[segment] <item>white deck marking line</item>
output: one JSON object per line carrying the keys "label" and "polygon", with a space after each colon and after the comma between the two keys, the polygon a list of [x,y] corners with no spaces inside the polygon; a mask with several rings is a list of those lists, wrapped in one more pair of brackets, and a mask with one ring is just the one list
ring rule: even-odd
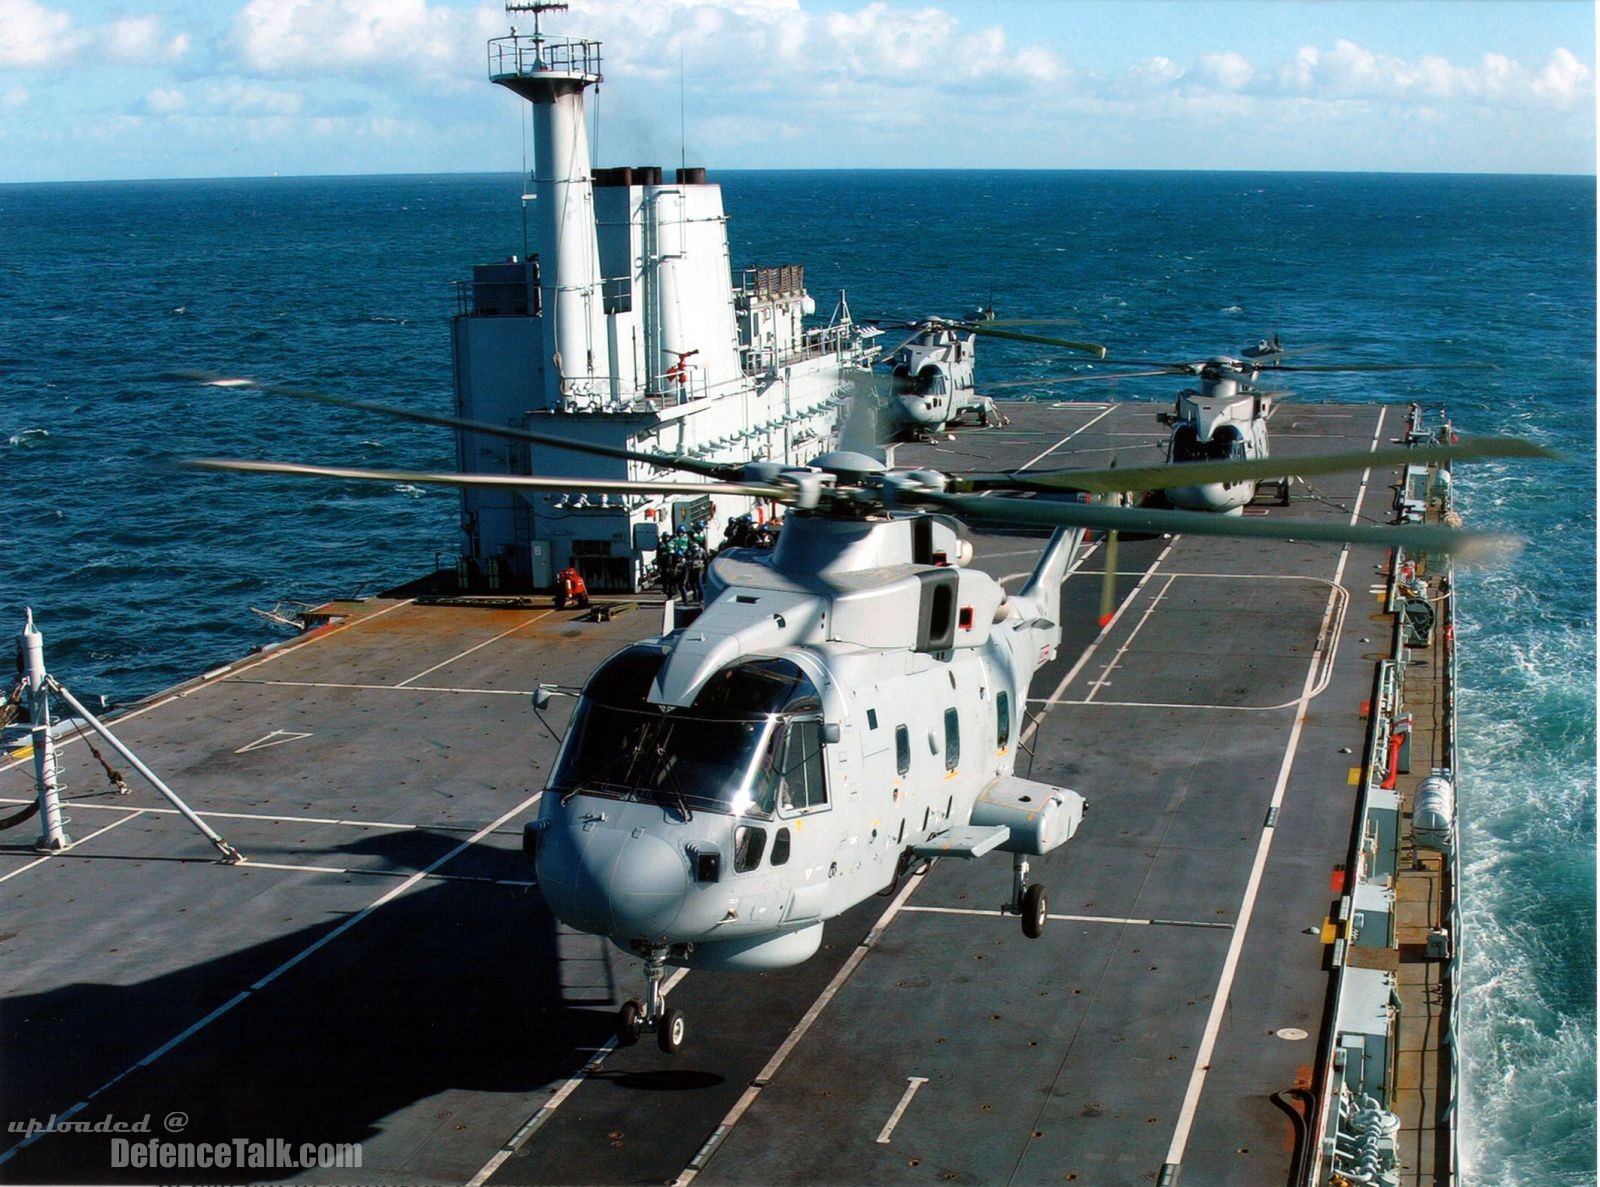
{"label": "white deck marking line", "polygon": [[[1234,925],[1227,922],[1153,918],[1124,918],[1087,915],[1050,913],[1046,918],[1054,920],[1095,923],[1122,926],[1165,926],[1230,930]],[[1013,919],[993,909],[957,908],[933,906],[909,906],[904,909],[909,913],[927,913],[978,916],[1000,919]]]}
{"label": "white deck marking line", "polygon": [[[320,629],[307,638],[291,641],[273,651],[238,661],[246,671],[331,636],[411,604],[415,599],[406,599],[373,613],[329,628]],[[111,719],[108,724],[116,726],[190,695],[202,689],[237,680],[237,678],[207,680],[203,678],[181,692],[171,693]],[[1,774],[32,759],[28,757],[0,765]],[[56,747],[57,751],[79,738],[81,734],[57,739]],[[233,671],[237,664],[216,671]]]}
{"label": "white deck marking line", "polygon": [[[456,846],[425,868],[389,890],[318,939],[162,1045],[91,1092],[75,1107],[80,1109],[140,1068],[151,1065],[173,1049],[254,995],[303,961],[346,933],[377,910],[419,884],[445,864],[511,819],[530,808],[540,798],[542,791],[522,801],[489,825]],[[1,1166],[23,1147],[24,1142],[0,1153]],[[113,823],[113,827],[125,822],[130,817]]]}
{"label": "white deck marking line", "polygon": [[[1189,1082],[1166,1157],[1167,1168],[1181,1165],[1221,1027],[1276,829],[1276,824],[1263,824],[1244,895],[1203,1034],[1195,1056]],[[1337,594],[1351,552],[1348,544],[1341,550],[1333,579],[1334,592],[1330,594],[1319,631],[1319,651],[1311,657],[1303,687],[1302,702],[1307,704],[1322,661],[1321,649],[1338,650],[1339,638],[1328,631],[1336,610]],[[1303,709],[1295,716],[1270,803],[1269,815],[1275,821],[1284,798],[1306,715]],[[1348,523],[1355,524],[1371,477],[1370,467],[1362,474],[1362,481]],[[1386,409],[1381,409],[1369,448],[1375,450],[1381,435]]]}
{"label": "white deck marking line", "polygon": [[[1115,405],[1105,405],[1103,411],[1072,431],[1037,455],[1026,462],[1018,469],[1025,470],[1057,450],[1063,445],[1092,426],[1111,414],[1115,410]],[[1100,405],[1089,405],[1086,407],[1100,407]]]}
{"label": "white deck marking line", "polygon": [[1176,578],[1169,574],[1161,587],[1148,602],[1141,616],[1103,669],[1099,677],[1091,683],[1084,697],[1088,701],[1092,701],[1100,690],[1109,684],[1110,674],[1115,670],[1138,636],[1165,599]]}
{"label": "white deck marking line", "polygon": [[0,877],[0,884],[40,865],[57,858],[74,856],[73,849],[90,841],[130,821],[142,812],[135,812],[122,817],[99,829],[73,842],[70,848],[45,854],[35,860],[8,872]]}
{"label": "white deck marking line", "polygon": [[1156,570],[1171,553],[1179,537],[1174,537],[1165,546],[1114,613],[1112,618],[1083,652],[1046,700],[1046,706],[1019,734],[1019,746],[1028,743],[1040,727],[1052,704],[1059,701],[1068,685],[1081,673],[1111,629],[1115,627],[1128,607],[1142,590]]}
{"label": "white deck marking line", "polygon": [[1191,710],[1241,712],[1261,712],[1278,711],[1300,705],[1299,698],[1273,705],[1229,705],[1201,703],[1130,702],[1059,698],[1055,699],[1041,698],[1030,698],[1028,703],[1055,706],[1060,705],[1078,707],[1115,708],[1155,708],[1171,710]]}
{"label": "white deck marking line", "polygon": [[764,1088],[776,1075],[785,1061],[870,951],[874,948],[898,913],[923,880],[921,876],[908,878],[905,886],[894,899],[776,1051],[670,1187],[687,1187],[705,1167]]}
{"label": "white deck marking line", "polygon": [[921,1085],[928,1082],[928,1077],[908,1077],[908,1086],[876,1140],[879,1144],[887,1144],[890,1140],[893,1131],[901,1119]]}
{"label": "white deck marking line", "polygon": [[278,746],[314,736],[314,732],[302,732],[274,729],[267,734],[235,750],[236,755]]}
{"label": "white deck marking line", "polygon": [[[599,1070],[608,1055],[616,1049],[617,1040],[613,1038],[601,1047],[592,1049],[596,1053],[588,1062],[552,1093],[550,1097],[499,1149],[474,1176],[467,1181],[465,1187],[480,1187],[543,1125],[560,1105],[590,1076]],[[664,998],[688,973],[689,969],[679,968],[664,981],[661,992]]]}
{"label": "white deck marking line", "polygon": [[[409,877],[404,871],[347,867],[336,867],[260,862],[252,859],[233,868],[248,870],[259,869],[299,873],[318,873],[393,878]],[[486,876],[454,875],[433,873],[424,875],[429,880],[527,888],[537,884],[531,880],[498,879]]]}
{"label": "white deck marking line", "polygon": [[474,688],[412,685],[406,686],[381,684],[236,678],[229,681],[238,684],[254,684],[270,686],[410,692],[415,691],[474,695],[507,695],[523,697],[531,696],[534,690]]}
{"label": "white deck marking line", "polygon": [[[307,817],[290,815],[206,810],[196,812],[203,818],[253,820],[281,823],[311,824],[394,830],[429,830],[445,832],[456,831],[468,831],[470,826],[441,823],[406,823],[389,821]],[[148,807],[93,803],[68,799],[62,803],[75,809],[82,809],[163,815],[180,815],[176,809],[161,807]],[[22,799],[0,796],[0,804],[22,804],[32,802],[32,797]]]}
{"label": "white deck marking line", "polygon": [[400,682],[396,687],[405,687],[410,683],[461,659],[555,613],[554,608],[542,612],[510,629],[471,647]]}

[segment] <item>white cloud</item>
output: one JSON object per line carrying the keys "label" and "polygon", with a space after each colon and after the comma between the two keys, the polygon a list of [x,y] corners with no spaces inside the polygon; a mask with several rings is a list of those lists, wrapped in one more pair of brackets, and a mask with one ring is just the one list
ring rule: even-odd
{"label": "white cloud", "polygon": [[234,20],[233,41],[246,68],[268,74],[311,76],[354,71],[382,75],[403,74],[456,84],[464,83],[469,61],[481,59],[483,14],[463,12],[422,0],[384,0],[380,4],[361,0],[250,0]]}
{"label": "white cloud", "polygon": [[1248,85],[1254,76],[1254,70],[1249,61],[1238,53],[1228,52],[1202,55],[1197,73],[1200,78],[1216,89],[1224,91],[1240,91]]}
{"label": "white cloud", "polygon": [[577,0],[562,26],[606,41],[606,67],[631,76],[665,81],[676,77],[680,52],[698,73],[739,91],[787,89],[802,96],[845,84],[866,102],[877,87],[892,87],[902,100],[908,86],[929,94],[955,89],[990,88],[1000,90],[1058,80],[1066,71],[1058,54],[1043,45],[1014,45],[999,25],[969,30],[953,15],[935,6],[902,8],[877,0],[853,9],[815,13],[803,10],[797,0],[737,0],[719,4],[696,0]]}
{"label": "white cloud", "polygon": [[75,27],[70,14],[46,7],[33,0],[0,0],[0,67],[43,68],[74,61],[94,52],[115,63],[130,65],[154,65],[173,61],[187,53],[191,39],[185,34],[168,35],[160,17],[145,15],[128,16],[101,26]]}
{"label": "white cloud", "polygon": [[1514,106],[1539,105],[1569,106],[1592,94],[1592,72],[1567,49],[1557,49],[1539,71],[1501,53],[1485,53],[1475,66],[1461,66],[1431,54],[1412,60],[1377,53],[1342,38],[1329,51],[1305,45],[1276,74],[1284,90],[1315,100],[1438,101],[1460,100]]}
{"label": "white cloud", "polygon": [[32,0],[0,0],[0,67],[35,67],[46,66],[65,59],[75,52],[84,40],[83,34],[73,31],[71,17],[64,13],[43,7]]}
{"label": "white cloud", "polygon": [[97,38],[97,48],[102,48],[111,60],[131,64],[145,64],[176,61],[189,50],[189,39],[186,34],[166,35],[158,18],[150,16],[137,16],[116,21]]}
{"label": "white cloud", "polygon": [[29,91],[25,87],[15,86],[8,89],[0,98],[0,109],[9,110],[18,110],[27,104],[31,96]]}
{"label": "white cloud", "polygon": [[188,105],[187,96],[179,89],[157,89],[148,93],[145,97],[145,107],[154,114],[168,114],[184,110]]}
{"label": "white cloud", "polygon": [[1535,93],[1559,106],[1569,106],[1589,94],[1592,88],[1588,85],[1593,73],[1567,49],[1559,48],[1553,53],[1549,62],[1531,85]]}
{"label": "white cloud", "polygon": [[289,116],[297,114],[303,108],[304,98],[299,92],[276,90],[257,83],[234,80],[209,87],[203,92],[203,103],[210,111],[233,115]]}

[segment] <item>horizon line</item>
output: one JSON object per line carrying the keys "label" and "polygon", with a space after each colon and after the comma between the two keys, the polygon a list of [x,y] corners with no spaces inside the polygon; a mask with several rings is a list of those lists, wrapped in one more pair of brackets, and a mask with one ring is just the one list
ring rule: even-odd
{"label": "horizon line", "polygon": [[[1598,179],[1595,172],[1525,171],[1507,170],[1405,170],[1358,168],[1303,168],[1299,169],[1069,166],[1055,167],[1025,166],[992,167],[908,166],[835,167],[831,166],[731,166],[706,169],[719,174],[778,173],[860,174],[881,173],[970,173],[993,174],[1030,173],[1110,173],[1413,177],[1497,177]],[[98,185],[132,183],[173,182],[333,180],[341,179],[418,177],[523,176],[520,170],[492,169],[461,169],[457,170],[229,174],[64,178],[0,179],[0,186],[51,185]]]}

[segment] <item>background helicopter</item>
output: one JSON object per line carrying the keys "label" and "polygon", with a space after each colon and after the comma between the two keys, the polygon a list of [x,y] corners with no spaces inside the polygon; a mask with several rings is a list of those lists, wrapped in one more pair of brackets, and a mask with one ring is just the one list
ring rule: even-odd
{"label": "background helicopter", "polygon": [[[906,320],[863,319],[912,331],[911,335],[882,355],[891,372],[890,400],[899,428],[916,437],[956,425],[969,412],[981,427],[1006,423],[993,399],[976,391],[974,371],[976,339],[981,336],[1066,348],[1103,358],[1107,350],[1102,346],[1002,328],[992,308],[983,307],[967,319],[926,318]],[[1044,324],[1028,319],[1003,324]]]}
{"label": "background helicopter", "polygon": [[[1029,881],[1029,860],[1070,840],[1083,816],[1081,795],[1015,774],[1019,729],[1033,674],[1054,656],[1061,638],[1060,584],[1088,529],[1401,544],[1409,551],[1457,549],[1474,537],[1445,528],[1375,526],[1315,520],[1243,520],[1178,511],[984,495],[1143,489],[1173,482],[1173,468],[946,474],[930,470],[896,471],[862,452],[834,451],[801,468],[649,455],[652,465],[741,472],[739,478],[690,485],[705,494],[738,493],[785,503],[790,510],[776,549],[725,551],[710,567],[703,613],[612,656],[587,681],[525,846],[535,852],[539,886],[558,919],[644,957],[648,992],[617,1012],[618,1040],[628,1044],[650,1029],[669,1054],[684,1043],[686,1019],[663,1002],[664,967],[767,970],[801,962],[818,950],[826,922],[935,858],[1012,854],[1011,893],[1001,907],[1036,938],[1049,912],[1044,888]],[[975,567],[959,525],[1053,528],[1043,554],[1017,594]],[[575,480],[329,468],[269,462],[199,461],[200,468],[452,485],[491,484],[543,490]],[[1490,441],[1297,459],[1300,473],[1491,455],[1537,455],[1526,442]],[[1262,462],[1198,462],[1182,480],[1260,477]],[[578,483],[598,490],[648,492],[663,482]]]}
{"label": "background helicopter", "polygon": [[[1159,413],[1157,419],[1171,430],[1167,445],[1167,462],[1180,466],[1205,461],[1261,461],[1270,455],[1267,424],[1278,400],[1289,393],[1261,384],[1263,372],[1350,372],[1452,369],[1482,364],[1360,364],[1282,365],[1281,360],[1288,354],[1275,334],[1241,350],[1239,357],[1220,355],[1194,362],[1162,362],[1101,358],[1104,365],[1143,369],[1117,373],[1067,376],[1036,381],[1032,384],[1130,379],[1151,376],[1175,376],[1198,379],[1198,386],[1180,389],[1172,411]],[[1165,487],[1165,500],[1175,508],[1238,515],[1257,498],[1260,486],[1272,485],[1278,505],[1288,506],[1290,481],[1286,475],[1263,475],[1258,478],[1197,481]],[[1015,381],[997,386],[1024,386],[1031,381]]]}

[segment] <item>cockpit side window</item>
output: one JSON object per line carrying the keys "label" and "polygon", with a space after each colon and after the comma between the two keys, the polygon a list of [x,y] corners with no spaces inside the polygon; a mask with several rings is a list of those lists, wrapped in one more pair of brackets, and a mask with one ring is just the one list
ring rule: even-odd
{"label": "cockpit side window", "polygon": [[779,790],[778,799],[780,811],[787,814],[817,810],[827,806],[821,738],[821,722],[813,719],[799,719],[791,722],[786,732],[779,771]]}

